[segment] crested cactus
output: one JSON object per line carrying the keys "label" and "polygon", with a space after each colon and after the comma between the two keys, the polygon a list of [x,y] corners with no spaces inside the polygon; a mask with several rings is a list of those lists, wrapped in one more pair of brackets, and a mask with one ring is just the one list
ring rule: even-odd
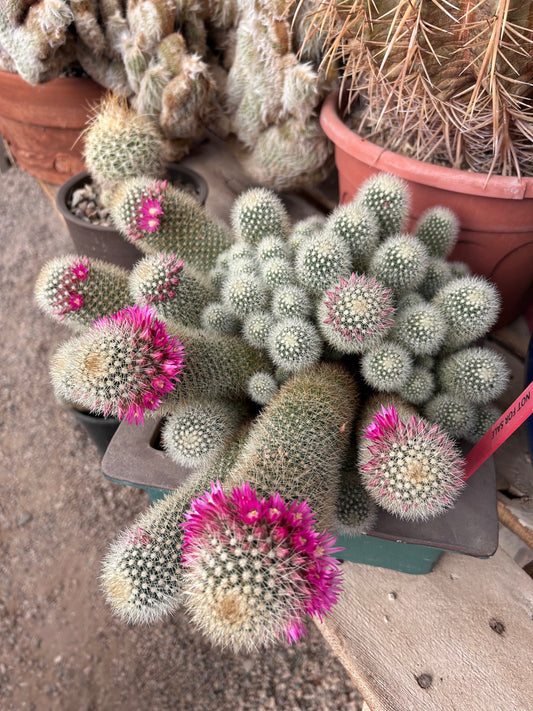
{"label": "crested cactus", "polygon": [[272,328],[267,341],[267,347],[270,358],[274,365],[293,373],[297,372],[314,364],[319,360],[322,349],[322,342],[314,325],[308,320],[301,318],[287,318],[276,322]]}
{"label": "crested cactus", "polygon": [[422,282],[426,273],[429,258],[425,246],[410,234],[398,234],[386,239],[379,247],[373,255],[370,263],[368,272],[384,285],[389,287],[398,295],[416,289]]}
{"label": "crested cactus", "polygon": [[477,276],[468,276],[453,280],[439,290],[432,301],[442,312],[447,322],[449,329],[449,345],[453,347],[460,347],[474,341],[487,333],[496,321],[500,308],[500,298],[497,290],[489,281]]}
{"label": "crested cactus", "polygon": [[415,365],[408,380],[398,391],[399,395],[408,402],[418,406],[424,404],[431,398],[435,391],[436,386],[434,373],[431,370],[422,366]]}
{"label": "crested cactus", "polygon": [[161,432],[161,440],[163,448],[172,460],[178,464],[189,468],[202,467],[208,465],[223,451],[236,432],[244,416],[243,408],[236,403],[220,401],[207,400],[203,401],[194,400],[190,402],[183,402],[165,419]]}
{"label": "crested cactus", "polygon": [[349,245],[355,270],[362,273],[368,265],[369,261],[379,242],[379,223],[373,212],[363,205],[352,202],[338,207],[333,211],[326,221],[325,230],[330,231]]}
{"label": "crested cactus", "polygon": [[450,438],[436,427],[415,416],[404,422],[394,407],[382,408],[381,412],[376,412],[371,424],[364,429],[364,438],[371,442],[361,444],[359,459],[361,475],[367,491],[378,504],[394,515],[410,520],[424,520],[435,516],[452,506],[463,483],[464,463]]}
{"label": "crested cactus", "polygon": [[184,346],[177,337],[169,334],[164,323],[155,317],[155,312],[149,307],[132,306],[100,319],[81,335],[72,338],[60,347],[52,360],[51,367],[52,379],[56,393],[67,401],[84,407],[95,413],[114,416],[132,423],[143,423],[145,410],[155,410],[161,405],[164,395],[175,388],[184,367]]}
{"label": "crested cactus", "polygon": [[279,197],[271,191],[264,188],[253,188],[241,194],[233,204],[231,214],[231,223],[238,240],[255,245],[265,237],[272,235],[285,239],[289,231],[289,218],[285,207]]}
{"label": "crested cactus", "polygon": [[70,255],[52,259],[43,266],[38,276],[35,287],[35,298],[38,305],[45,314],[77,331],[83,331],[96,319],[115,312],[128,305],[130,301],[128,290],[128,274],[124,269],[100,260],[81,256]]}
{"label": "crested cactus", "polygon": [[382,341],[393,322],[391,318],[394,311],[389,289],[385,289],[373,279],[368,279],[364,274],[360,276],[352,273],[348,280],[341,278],[340,283],[324,295],[317,310],[317,319],[322,335],[328,343],[341,353],[360,353]]}
{"label": "crested cactus", "polygon": [[110,206],[113,222],[122,235],[142,251],[148,254],[156,254],[161,252],[174,253],[189,264],[206,273],[215,266],[218,255],[230,246],[232,238],[227,228],[216,220],[189,195],[168,184],[164,181],[154,181],[147,178],[134,178],[121,184],[115,192]]}
{"label": "crested cactus", "polygon": [[104,100],[85,134],[85,145],[84,154],[87,168],[96,184],[100,189],[104,198],[104,202],[108,202],[115,187],[121,181],[138,176],[159,176],[163,169],[162,146],[162,136],[156,122],[148,116],[138,114],[127,106],[126,101],[113,94]]}
{"label": "crested cactus", "polygon": [[243,319],[249,314],[260,310],[266,305],[267,299],[267,293],[263,281],[254,274],[234,273],[231,271],[222,288],[221,294],[223,303],[233,312],[236,317]]}
{"label": "crested cactus", "polygon": [[407,383],[412,373],[413,363],[410,355],[407,350],[397,343],[386,341],[370,349],[361,358],[361,372],[364,379],[373,389],[379,392],[397,392]]}
{"label": "crested cactus", "polygon": [[244,341],[254,348],[259,349],[266,349],[269,335],[274,324],[274,316],[268,311],[259,310],[251,313],[243,320],[242,334]]}
{"label": "crested cactus", "polygon": [[416,355],[434,355],[438,353],[443,343],[447,333],[447,324],[439,309],[431,304],[417,305],[399,311],[396,317],[392,331],[392,338]]}
{"label": "crested cactus", "polygon": [[259,372],[252,375],[248,382],[247,393],[251,400],[257,404],[262,405],[266,405],[278,391],[278,384],[275,379],[270,373],[264,372]]}
{"label": "crested cactus", "polygon": [[339,281],[341,277],[346,276],[351,272],[351,257],[350,250],[345,241],[331,233],[323,232],[311,236],[300,245],[295,257],[295,269],[297,278],[301,284],[316,294],[323,291]]}
{"label": "crested cactus", "polygon": [[387,173],[378,173],[365,181],[361,186],[357,194],[355,204],[364,207],[374,214],[379,224],[379,235],[382,240],[403,231],[406,225],[410,206],[410,195],[407,185],[402,179]]}
{"label": "crested cactus", "polygon": [[444,258],[452,251],[457,239],[459,231],[459,222],[456,216],[450,209],[438,206],[427,209],[420,217],[415,227],[414,231],[415,237],[421,241],[426,247],[430,256]]}
{"label": "crested cactus", "polygon": [[295,642],[305,634],[304,618],[309,614],[321,618],[337,600],[340,578],[339,563],[333,559],[335,538],[327,533],[321,533],[308,502],[288,501],[278,493],[263,497],[246,482],[226,493],[220,484],[212,484],[211,491],[194,500],[184,522],[183,558],[185,603],[194,622],[215,645],[229,646],[235,651],[271,646],[282,637],[289,643]]}
{"label": "crested cactus", "polygon": [[274,317],[279,320],[286,318],[294,318],[296,317],[303,318],[311,314],[311,302],[305,289],[294,284],[284,284],[279,286],[272,291],[271,311]]}
{"label": "crested cactus", "polygon": [[438,373],[441,386],[444,391],[452,395],[478,405],[484,405],[497,398],[504,392],[509,380],[509,370],[502,356],[490,349],[482,347],[470,347],[456,352],[444,360],[440,365]]}
{"label": "crested cactus", "polygon": [[429,421],[436,424],[443,430],[453,437],[460,438],[468,438],[476,420],[476,409],[472,403],[466,402],[462,399],[447,393],[441,392],[435,396],[425,404],[424,411],[425,415]]}
{"label": "crested cactus", "polygon": [[212,335],[217,334],[224,334],[231,335],[237,332],[239,325],[239,321],[228,307],[224,304],[220,302],[210,302],[203,310],[201,314],[201,326],[206,332]]}
{"label": "crested cactus", "polygon": [[200,327],[202,313],[206,303],[215,298],[215,292],[204,275],[182,261],[174,254],[159,253],[155,255],[148,255],[135,264],[129,278],[129,286],[131,295],[135,303],[142,305],[152,305],[158,315],[165,320],[172,319],[186,326]]}

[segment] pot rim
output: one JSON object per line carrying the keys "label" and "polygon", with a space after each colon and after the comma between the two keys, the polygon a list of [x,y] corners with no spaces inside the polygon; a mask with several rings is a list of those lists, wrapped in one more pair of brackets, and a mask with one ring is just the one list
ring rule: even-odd
{"label": "pot rim", "polygon": [[533,199],[533,177],[522,177],[490,175],[436,165],[405,156],[382,147],[358,135],[343,122],[338,113],[339,89],[329,94],[323,104],[320,116],[320,123],[327,136],[334,142],[337,149],[374,168],[390,172],[410,181],[453,192],[464,193],[474,196],[521,200],[526,199]]}

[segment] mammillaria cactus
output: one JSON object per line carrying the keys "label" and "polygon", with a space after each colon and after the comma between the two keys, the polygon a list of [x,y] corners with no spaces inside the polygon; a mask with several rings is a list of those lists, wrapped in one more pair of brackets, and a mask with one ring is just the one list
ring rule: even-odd
{"label": "mammillaria cactus", "polygon": [[407,383],[412,372],[413,364],[412,359],[407,350],[397,343],[387,341],[373,347],[363,355],[361,363],[361,371],[364,379],[373,389],[379,392],[397,392]]}
{"label": "mammillaria cactus", "polygon": [[216,334],[225,334],[230,335],[237,332],[239,324],[238,320],[230,309],[225,304],[218,302],[210,302],[203,310],[201,316],[201,326],[207,333]]}
{"label": "mammillaria cactus", "polygon": [[394,311],[389,289],[383,288],[374,278],[368,279],[364,274],[359,276],[353,272],[348,280],[341,278],[339,285],[326,292],[317,311],[317,317],[320,330],[327,342],[341,353],[360,353],[383,340],[393,322],[391,318]]}
{"label": "mammillaria cactus", "polygon": [[296,275],[300,283],[316,294],[331,287],[343,277],[351,272],[351,257],[350,250],[346,242],[334,234],[326,232],[322,232],[311,236],[302,243],[298,249],[295,259],[295,267]]}
{"label": "mammillaria cactus", "polygon": [[476,442],[484,436],[489,429],[498,419],[502,414],[500,409],[493,405],[487,405],[476,408],[476,415],[475,420],[467,436],[470,441]]}
{"label": "mammillaria cactus", "polygon": [[267,347],[270,358],[275,365],[289,372],[297,372],[314,364],[319,360],[322,348],[322,342],[314,325],[308,320],[296,317],[283,319],[275,323],[267,340]]}
{"label": "mammillaria cactus", "polygon": [[207,272],[215,266],[218,255],[231,245],[233,240],[227,228],[216,220],[188,194],[162,181],[155,181],[148,178],[134,178],[123,182],[115,192],[110,206],[114,223],[123,236],[142,251],[149,254],[156,254],[161,252],[178,254],[181,259],[202,271]]}
{"label": "mammillaria cactus", "polygon": [[476,404],[486,404],[500,396],[507,386],[509,379],[509,370],[503,358],[497,353],[490,349],[481,347],[470,347],[456,352],[444,360],[439,367],[439,377],[442,388],[450,394]]}
{"label": "mammillaria cactus", "polygon": [[250,243],[255,245],[267,236],[275,236],[285,239],[289,233],[289,219],[286,209],[281,200],[275,193],[264,188],[254,188],[241,194],[234,203],[231,212],[231,223],[238,240]]}
{"label": "mammillaria cactus", "polygon": [[447,324],[439,309],[431,304],[422,304],[400,310],[396,316],[392,333],[393,338],[415,355],[434,355],[438,353],[443,343],[447,333]]}
{"label": "mammillaria cactus", "polygon": [[186,264],[175,254],[160,253],[156,255],[147,255],[137,263],[130,274],[129,281],[130,292],[135,303],[142,305],[150,304],[161,318],[177,320],[185,326],[200,327],[202,313],[206,304],[215,297],[215,292],[209,283],[205,275]]}
{"label": "mammillaria cactus", "polygon": [[193,621],[215,644],[232,647],[234,651],[270,646],[280,638],[285,638],[289,643],[298,641],[305,632],[304,618],[309,615],[322,619],[336,601],[340,586],[340,569],[333,557],[335,538],[318,528],[312,510],[306,502],[286,501],[278,492],[264,498],[245,482],[227,493],[219,484],[213,484],[210,491],[193,501],[191,510],[187,512],[184,525],[183,555],[185,603],[191,614]]}
{"label": "mammillaria cactus", "polygon": [[272,293],[271,310],[273,315],[277,319],[300,317],[302,318],[310,315],[312,309],[310,300],[305,289],[294,284],[283,284],[274,289]]}
{"label": "mammillaria cactus", "polygon": [[250,274],[230,272],[221,292],[223,302],[232,312],[237,317],[244,318],[249,314],[261,310],[266,304],[267,298],[267,294],[265,286],[262,280],[255,275]]}
{"label": "mammillaria cactus", "polygon": [[418,288],[423,297],[428,300],[431,300],[439,290],[455,277],[452,272],[451,265],[442,258],[431,257],[428,261],[428,265],[424,279]]}
{"label": "mammillaria cactus", "polygon": [[452,280],[437,292],[432,302],[441,310],[448,324],[449,330],[449,345],[453,347],[459,347],[467,344],[486,334],[496,321],[500,308],[500,298],[496,288],[489,281],[477,276],[468,276]]}
{"label": "mammillaria cactus", "polygon": [[397,234],[386,239],[379,247],[373,255],[369,267],[369,273],[385,286],[389,287],[398,295],[416,289],[422,282],[426,273],[429,258],[425,246],[413,236],[408,234]]}
{"label": "mammillaria cactus", "polygon": [[360,470],[366,489],[373,499],[389,512],[409,520],[423,520],[437,515],[452,505],[463,483],[463,462],[451,439],[436,426],[414,416],[406,422],[402,421],[396,409],[391,406],[376,413],[371,423],[364,431],[364,437],[372,444],[362,444],[360,450]]}
{"label": "mammillaria cactus", "polygon": [[161,431],[161,438],[163,447],[173,461],[186,467],[200,467],[210,464],[226,446],[236,432],[244,416],[243,408],[236,403],[221,401],[205,400],[207,401],[195,400],[191,402],[185,402],[178,406],[174,412],[168,415],[163,424]]}
{"label": "mammillaria cactus", "polygon": [[128,282],[128,273],[122,268],[97,259],[74,255],[69,255],[52,259],[43,266],[38,276],[35,287],[35,297],[37,303],[43,312],[55,320],[63,323],[76,331],[82,331],[98,318],[115,312],[129,304]]}
{"label": "mammillaria cactus", "polygon": [[288,244],[293,255],[298,251],[298,249],[305,239],[323,230],[325,223],[325,219],[320,216],[311,216],[299,221],[294,224],[288,238]]}
{"label": "mammillaria cactus", "polygon": [[415,237],[421,241],[426,247],[430,256],[444,258],[451,252],[456,242],[459,231],[459,223],[456,216],[450,209],[443,207],[432,207],[423,212],[418,221],[415,227],[414,232]]}
{"label": "mammillaria cactus", "polygon": [[341,471],[339,492],[336,505],[335,524],[336,531],[347,536],[356,536],[369,532],[374,526],[377,516],[377,506],[364,487],[354,454],[349,454]]}
{"label": "mammillaria cactus", "polygon": [[261,263],[260,271],[265,285],[271,292],[282,285],[290,285],[294,280],[294,272],[293,267],[290,261],[284,257],[274,257]]}
{"label": "mammillaria cactus", "polygon": [[377,219],[379,226],[379,235],[381,239],[400,233],[404,230],[408,218],[410,203],[410,194],[406,183],[396,176],[386,173],[379,173],[367,179],[361,186],[356,196],[356,204],[368,209]]}
{"label": "mammillaria cactus", "polygon": [[267,235],[258,242],[255,252],[258,262],[263,263],[274,258],[288,258],[290,254],[290,248],[286,239],[275,235]]}
{"label": "mammillaria cactus", "polygon": [[325,229],[331,232],[347,243],[351,251],[353,265],[357,271],[364,271],[368,264],[370,258],[379,243],[379,223],[374,213],[362,204],[352,202],[336,208],[328,218],[325,225]]}
{"label": "mammillaria cactus", "polygon": [[418,406],[427,402],[434,393],[436,387],[435,378],[432,371],[426,367],[415,365],[410,376],[404,385],[398,389],[398,394],[408,402]]}
{"label": "mammillaria cactus", "polygon": [[184,369],[185,353],[183,345],[177,337],[169,334],[164,323],[155,317],[155,312],[149,307],[131,306],[99,319],[84,333],[67,341],[54,356],[51,366],[52,379],[57,393],[66,400],[86,408],[95,413],[114,416],[132,423],[143,423],[145,410],[155,410],[161,405],[164,395],[175,388]]}
{"label": "mammillaria cactus", "polygon": [[443,430],[452,436],[459,438],[461,437],[468,438],[476,420],[476,409],[473,404],[462,399],[444,392],[440,392],[425,404],[424,412],[427,418],[430,422],[435,423]]}
{"label": "mammillaria cactus", "polygon": [[277,391],[279,386],[274,376],[266,372],[258,372],[251,376],[250,380],[248,381],[247,392],[251,400],[257,404],[261,405],[265,405],[270,401]]}
{"label": "mammillaria cactus", "polygon": [[251,313],[244,319],[242,331],[242,336],[247,343],[254,348],[263,349],[267,348],[267,341],[274,323],[274,318],[270,312],[259,310]]}

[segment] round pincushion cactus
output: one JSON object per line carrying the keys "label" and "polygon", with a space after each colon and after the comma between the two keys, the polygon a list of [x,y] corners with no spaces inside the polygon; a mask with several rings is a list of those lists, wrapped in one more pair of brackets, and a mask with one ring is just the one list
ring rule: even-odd
{"label": "round pincushion cactus", "polygon": [[203,310],[201,316],[201,326],[207,332],[211,334],[226,334],[230,335],[237,332],[239,325],[239,321],[233,313],[225,304],[217,302],[210,302]]}
{"label": "round pincushion cactus", "polygon": [[393,175],[385,173],[380,173],[371,177],[364,182],[358,191],[355,204],[366,208],[375,215],[379,225],[379,235],[382,240],[401,231],[405,228],[409,212],[410,202],[410,196],[407,185],[404,181]]}
{"label": "round pincushion cactus", "polygon": [[251,346],[258,349],[266,349],[268,338],[274,324],[274,316],[269,312],[260,310],[253,312],[246,317],[243,323],[242,332],[243,339]]}
{"label": "round pincushion cactus", "polygon": [[142,305],[151,304],[161,318],[177,320],[186,326],[200,327],[202,312],[206,303],[215,298],[215,291],[203,274],[185,263],[174,254],[160,253],[156,255],[147,255],[137,263],[130,274],[129,285],[131,295],[135,303]]}
{"label": "round pincushion cactus", "polygon": [[255,245],[265,237],[272,235],[284,238],[288,237],[289,227],[289,220],[287,212],[280,198],[273,192],[264,188],[254,188],[241,194],[234,203],[231,212],[231,223],[238,240],[250,243]]}
{"label": "round pincushion cactus", "polygon": [[95,413],[114,416],[132,423],[143,423],[145,410],[155,410],[162,404],[163,396],[175,388],[183,369],[185,359],[183,343],[175,336],[169,335],[165,324],[156,318],[155,313],[150,307],[132,306],[98,320],[84,333],[67,341],[52,360],[51,369],[52,378],[56,392],[66,400],[86,408]]}
{"label": "round pincushion cactus", "polygon": [[349,454],[345,464],[341,470],[340,487],[336,505],[335,530],[339,533],[349,536],[355,536],[368,533],[374,527],[377,517],[377,506],[364,487],[353,454]]}
{"label": "round pincushion cactus", "polygon": [[509,379],[509,370],[503,358],[497,353],[490,349],[481,347],[473,347],[458,351],[444,360],[439,367],[439,379],[443,390],[455,396],[476,404],[486,404],[500,396],[507,386]]}
{"label": "round pincushion cactus", "polygon": [[331,233],[322,232],[312,236],[303,242],[296,253],[295,262],[296,275],[301,284],[317,294],[330,287],[343,276],[351,273],[351,256],[348,244]]}
{"label": "round pincushion cactus", "polygon": [[422,295],[415,291],[411,291],[413,292],[408,292],[398,299],[397,304],[397,311],[399,312],[413,306],[417,306],[425,304],[426,302]]}
{"label": "round pincushion cactus", "polygon": [[362,204],[349,203],[337,207],[328,218],[325,225],[325,230],[330,232],[348,244],[351,252],[353,264],[357,271],[363,271],[366,267],[379,242],[379,222],[373,213]]}
{"label": "round pincushion cactus", "polygon": [[278,319],[309,316],[311,312],[311,303],[305,289],[294,284],[286,284],[280,286],[273,290],[272,295],[271,311],[275,318]]}
{"label": "round pincushion cactus", "polygon": [[502,415],[501,410],[490,404],[476,408],[476,417],[472,427],[468,434],[468,440],[472,442],[476,442],[483,437],[486,433],[498,419]]}
{"label": "round pincushion cactus", "polygon": [[436,386],[435,382],[435,378],[432,371],[422,366],[415,365],[407,382],[398,390],[398,394],[408,402],[417,405],[423,404],[429,400],[433,394]]}
{"label": "round pincushion cactus", "polygon": [[467,344],[486,334],[496,321],[500,307],[500,297],[496,288],[486,280],[477,276],[467,276],[450,282],[437,292],[432,302],[441,310],[449,326],[449,345],[453,347],[459,347]]}
{"label": "round pincushion cactus", "polygon": [[379,505],[394,515],[410,520],[424,520],[437,515],[452,505],[463,483],[463,473],[464,463],[450,438],[436,426],[414,416],[404,423],[393,406],[376,413],[371,423],[364,431],[364,437],[372,444],[362,444],[359,459],[361,475],[368,493]]}
{"label": "round pincushion cactus", "polygon": [[336,601],[340,586],[340,569],[333,557],[335,538],[318,530],[312,510],[306,502],[287,502],[277,492],[263,499],[246,483],[226,493],[220,485],[212,484],[211,491],[194,500],[184,522],[183,558],[185,603],[194,622],[214,644],[231,647],[235,651],[270,646],[282,637],[289,643],[297,641],[305,632],[304,619],[308,614],[321,618]]}
{"label": "round pincushion cactus", "polygon": [[375,390],[379,392],[395,392],[400,390],[407,382],[411,376],[413,364],[412,359],[407,350],[397,343],[387,341],[374,347],[362,356],[361,365],[361,370],[364,380]]}
{"label": "round pincushion cactus", "polygon": [[273,235],[268,235],[259,241],[256,248],[256,257],[259,262],[262,263],[274,258],[288,259],[290,255],[290,248],[286,240],[280,237]]}
{"label": "round pincushion cactus", "polygon": [[264,283],[268,289],[273,290],[283,285],[290,284],[294,281],[294,271],[291,262],[283,257],[273,257],[264,262],[260,263],[260,270]]}
{"label": "round pincushion cactus", "polygon": [[382,341],[393,322],[391,318],[394,311],[389,289],[384,288],[372,278],[368,279],[364,274],[360,276],[352,273],[348,280],[341,278],[340,284],[336,286],[323,297],[317,311],[317,319],[323,336],[329,344],[342,353],[360,353]]}
{"label": "round pincushion cactus", "polygon": [[255,249],[251,244],[240,242],[236,242],[229,247],[220,257],[220,261],[224,258],[228,268],[231,268],[232,263],[237,262],[243,259],[251,260],[255,260]]}
{"label": "round pincushion cactus", "polygon": [[447,393],[439,393],[426,403],[424,410],[426,416],[429,421],[436,424],[450,435],[457,438],[468,437],[474,425],[476,418],[476,409],[472,403],[466,402],[462,399]]}
{"label": "round pincushion cactus", "polygon": [[50,260],[42,268],[37,279],[34,292],[36,301],[41,310],[53,319],[63,323],[76,331],[83,331],[96,319],[119,310],[127,305],[130,300],[128,290],[128,274],[124,269],[97,259],[81,256],[69,255]]}
{"label": "round pincushion cactus", "polygon": [[267,341],[268,353],[275,366],[283,368],[290,372],[297,372],[317,362],[320,358],[322,347],[322,342],[314,326],[311,322],[301,318],[287,318],[276,322],[273,326]]}
{"label": "round pincushion cactus", "polygon": [[410,234],[398,234],[387,239],[380,245],[373,255],[369,266],[368,273],[373,276],[382,284],[389,287],[398,295],[408,291],[415,290],[422,282],[426,273],[429,258],[425,246]]}
{"label": "round pincushion cactus", "polygon": [[260,310],[266,305],[267,297],[265,287],[263,281],[255,275],[230,272],[226,281],[222,288],[222,300],[235,315],[241,319],[253,312]]}
{"label": "round pincushion cactus", "polygon": [[243,409],[234,403],[215,401],[195,401],[182,403],[174,412],[167,416],[161,431],[161,437],[163,448],[174,462],[183,466],[192,468],[206,465],[213,461],[225,447],[235,433],[243,417]]}
{"label": "round pincushion cactus", "polygon": [[396,317],[393,328],[392,337],[411,352],[416,355],[434,355],[439,352],[447,333],[447,324],[439,309],[431,304],[425,304],[417,306],[412,306],[399,312]]}
{"label": "round pincushion cactus", "polygon": [[465,277],[471,275],[471,269],[467,263],[458,261],[448,262],[451,270],[452,276],[455,279]]}
{"label": "round pincushion cactus", "polygon": [[258,372],[251,376],[250,380],[248,382],[247,391],[248,395],[252,401],[260,405],[266,405],[276,393],[279,387],[277,381],[270,373],[264,372]]}
{"label": "round pincushion cactus", "polygon": [[427,248],[429,254],[433,257],[437,257],[444,258],[452,251],[457,239],[459,231],[459,223],[457,218],[451,210],[445,207],[437,206],[428,209],[422,213],[415,227],[414,233],[416,238],[420,240]]}
{"label": "round pincushion cactus", "polygon": [[292,230],[289,235],[288,242],[290,248],[293,255],[297,252],[301,244],[308,238],[322,231],[325,224],[325,218],[315,216],[311,216],[295,223]]}
{"label": "round pincushion cactus", "polygon": [[454,278],[449,263],[442,259],[433,257],[428,260],[427,270],[423,282],[419,285],[418,289],[425,299],[431,300],[439,290]]}

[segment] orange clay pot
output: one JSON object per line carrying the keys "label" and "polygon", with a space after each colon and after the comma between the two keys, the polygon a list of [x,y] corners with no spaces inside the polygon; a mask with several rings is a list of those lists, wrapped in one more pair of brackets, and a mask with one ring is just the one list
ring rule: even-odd
{"label": "orange clay pot", "polygon": [[408,181],[412,197],[410,228],[426,208],[438,205],[449,207],[459,218],[461,229],[457,244],[449,259],[468,263],[474,273],[483,275],[496,284],[502,296],[503,306],[499,321],[495,327],[501,327],[519,316],[533,299],[533,178],[488,176],[422,162],[387,150],[360,137],[343,123],[338,114],[338,92],[333,92],[327,98],[323,106],[320,118],[322,128],[335,145],[335,154],[339,177],[340,204],[350,201],[365,179],[383,170],[396,175]]}
{"label": "orange clay pot", "polygon": [[88,78],[58,78],[36,86],[29,85],[17,74],[0,71],[0,132],[19,167],[40,180],[58,185],[73,175],[84,170],[82,155],[83,145],[80,135],[84,129],[92,107],[102,98],[105,88]]}

